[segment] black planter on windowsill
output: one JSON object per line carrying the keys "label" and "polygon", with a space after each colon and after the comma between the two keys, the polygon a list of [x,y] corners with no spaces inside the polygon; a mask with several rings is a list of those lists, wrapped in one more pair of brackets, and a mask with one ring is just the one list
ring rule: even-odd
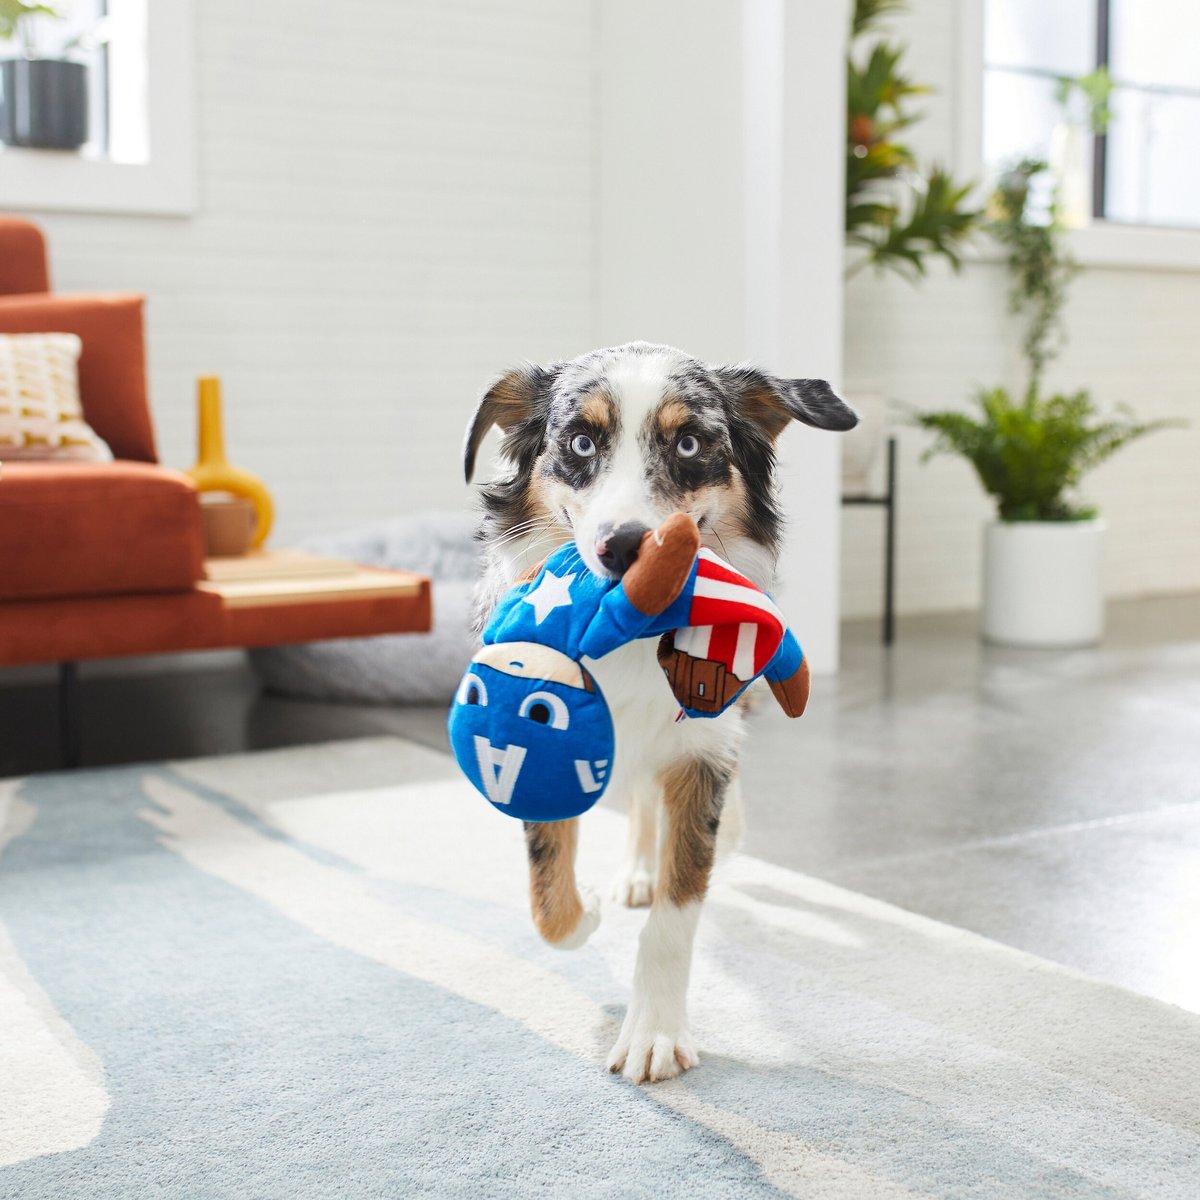
{"label": "black planter on windowsill", "polygon": [[0,61],[0,141],[14,147],[66,150],[78,149],[88,139],[88,110],[87,65],[65,60],[20,58]]}

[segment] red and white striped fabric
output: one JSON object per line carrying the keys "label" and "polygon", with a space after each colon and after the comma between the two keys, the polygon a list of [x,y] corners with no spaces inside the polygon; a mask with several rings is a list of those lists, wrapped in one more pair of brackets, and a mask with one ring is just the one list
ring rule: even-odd
{"label": "red and white striped fabric", "polygon": [[786,622],[769,597],[746,578],[706,548],[699,551],[688,626],[675,632],[675,647],[695,658],[722,662],[733,675],[744,682],[761,672],[777,651],[784,637]]}

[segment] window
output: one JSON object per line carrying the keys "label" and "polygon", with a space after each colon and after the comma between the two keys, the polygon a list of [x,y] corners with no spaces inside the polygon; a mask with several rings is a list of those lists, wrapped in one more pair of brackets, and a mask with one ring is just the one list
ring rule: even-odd
{"label": "window", "polygon": [[[32,25],[39,53],[55,57],[72,38],[82,39],[69,56],[88,64],[89,138],[79,153],[0,147],[0,208],[183,214],[194,211],[195,195],[192,7],[189,0],[75,0],[61,7],[64,19],[37,17]],[[0,45],[0,57],[10,48]]]}
{"label": "window", "polygon": [[[111,157],[111,86],[119,80],[110,71],[110,56],[124,61],[140,42],[144,54],[145,14],[130,13],[129,0],[75,0],[59,8],[59,16],[38,15],[25,18],[23,28],[27,30],[28,44],[38,57],[68,57],[85,65],[88,70],[88,140],[79,152],[90,158]],[[2,46],[0,53],[11,53],[11,46]]]}
{"label": "window", "polygon": [[[1045,157],[1056,169],[1067,223],[1082,224],[1089,218],[1132,224],[1200,228],[1200,8],[1194,0],[984,0],[983,160],[991,172],[1019,156]],[[1106,67],[1113,84],[1112,117],[1105,134],[1092,137],[1080,112],[1060,103],[1056,95],[1059,79],[1084,75]]]}

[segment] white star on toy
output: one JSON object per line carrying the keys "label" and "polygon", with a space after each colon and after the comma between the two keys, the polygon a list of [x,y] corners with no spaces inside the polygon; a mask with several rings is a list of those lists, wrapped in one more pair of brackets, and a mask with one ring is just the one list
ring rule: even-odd
{"label": "white star on toy", "polygon": [[556,607],[569,606],[573,603],[570,594],[570,586],[576,577],[575,573],[559,577],[550,571],[546,571],[537,587],[532,591],[523,597],[524,602],[531,604],[535,611],[535,622],[538,626]]}

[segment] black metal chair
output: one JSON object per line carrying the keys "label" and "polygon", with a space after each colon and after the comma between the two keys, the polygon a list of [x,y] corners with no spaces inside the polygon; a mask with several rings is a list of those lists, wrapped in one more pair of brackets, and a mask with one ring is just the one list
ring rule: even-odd
{"label": "black metal chair", "polygon": [[884,645],[890,645],[894,642],[895,626],[894,601],[895,597],[895,531],[897,471],[896,462],[896,439],[893,435],[887,441],[885,491],[878,495],[863,493],[844,494],[841,501],[844,506],[870,506],[883,507],[885,511],[884,607],[882,638]]}

